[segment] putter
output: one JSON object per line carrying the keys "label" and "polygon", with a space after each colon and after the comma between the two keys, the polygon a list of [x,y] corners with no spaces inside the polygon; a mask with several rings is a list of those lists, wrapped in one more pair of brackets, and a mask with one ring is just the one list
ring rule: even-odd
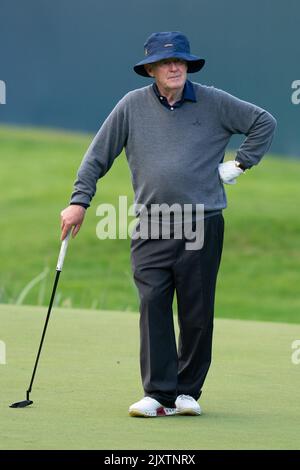
{"label": "putter", "polygon": [[40,355],[48,323],[50,316],[51,311],[60,274],[62,270],[65,256],[71,231],[70,229],[68,233],[62,242],[58,259],[56,270],[56,274],[53,288],[49,306],[47,315],[41,339],[38,352],[35,363],[29,387],[26,393],[26,400],[14,403],[9,406],[12,408],[23,408],[29,406],[34,402],[30,399],[30,395]]}

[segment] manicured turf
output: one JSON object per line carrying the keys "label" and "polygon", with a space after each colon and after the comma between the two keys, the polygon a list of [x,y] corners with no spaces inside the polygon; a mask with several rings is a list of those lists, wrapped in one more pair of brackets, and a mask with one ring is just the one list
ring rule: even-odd
{"label": "manicured turf", "polygon": [[[152,419],[132,418],[127,415],[128,405],[142,397],[138,360],[138,316],[133,313],[64,309],[53,309],[32,395],[33,406],[23,409],[9,409],[8,404],[24,399],[45,320],[46,308],[2,305],[0,309],[0,339],[6,343],[7,365],[0,365],[1,385],[0,389],[1,449],[290,449],[300,449],[299,432],[300,406],[299,402],[300,366],[291,363],[291,343],[300,337],[300,329],[298,325],[218,319],[215,324],[214,360],[200,401],[204,411],[201,417],[186,417],[180,416]],[[66,287],[67,278],[61,278],[62,290]]]}
{"label": "manicured turf", "polygon": [[[292,322],[299,322],[300,300],[298,292],[300,281],[299,269],[300,257],[299,243],[300,221],[298,216],[300,195],[300,161],[266,157],[260,165],[240,177],[237,185],[227,188],[229,206],[224,213],[226,221],[225,243],[216,301],[216,315],[220,317]],[[0,127],[1,189],[1,236],[0,253],[1,263],[0,286],[0,303],[40,304],[47,305],[59,248],[59,213],[68,203],[78,166],[91,140],[91,135]],[[59,289],[56,299],[57,304],[64,307],[138,311],[137,293],[131,275],[129,240],[99,240],[96,236],[96,226],[100,219],[95,213],[99,203],[113,203],[117,208],[119,195],[129,195],[129,205],[134,199],[126,160],[123,154],[117,159],[109,173],[98,183],[98,191],[79,236],[70,246],[64,269],[64,290]]]}

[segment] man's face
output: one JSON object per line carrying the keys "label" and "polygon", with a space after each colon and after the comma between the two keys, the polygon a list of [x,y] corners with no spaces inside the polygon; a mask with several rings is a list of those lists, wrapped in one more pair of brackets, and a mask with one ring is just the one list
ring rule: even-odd
{"label": "man's face", "polygon": [[155,63],[151,64],[146,64],[145,67],[149,75],[155,78],[157,84],[159,88],[168,91],[179,89],[183,88],[187,78],[187,65],[186,61],[180,59],[174,58],[165,59]]}

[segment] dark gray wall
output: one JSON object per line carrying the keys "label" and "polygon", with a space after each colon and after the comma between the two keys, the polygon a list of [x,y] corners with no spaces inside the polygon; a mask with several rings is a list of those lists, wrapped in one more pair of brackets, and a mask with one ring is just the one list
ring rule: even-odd
{"label": "dark gray wall", "polygon": [[300,0],[184,0],[149,1],[140,0],[0,0],[0,79],[6,82],[6,105],[0,105],[0,122],[95,131],[121,96],[131,89],[150,83],[132,72],[132,65],[142,59],[144,39],[153,31],[180,30],[189,36],[193,52],[206,58],[207,62],[203,71],[192,76],[194,80],[221,88],[241,98],[255,103],[269,110],[277,117],[279,126],[272,150],[279,153],[300,155],[300,105],[291,104],[292,82],[300,79],[299,60],[299,30]]}

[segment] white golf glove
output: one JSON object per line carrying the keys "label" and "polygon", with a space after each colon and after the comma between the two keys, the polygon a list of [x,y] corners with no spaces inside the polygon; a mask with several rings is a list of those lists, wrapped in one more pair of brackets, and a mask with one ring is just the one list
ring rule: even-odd
{"label": "white golf glove", "polygon": [[218,167],[219,174],[221,179],[223,183],[228,184],[236,184],[236,178],[242,174],[243,170],[237,166],[237,162],[235,161],[227,161],[227,162],[219,164]]}

